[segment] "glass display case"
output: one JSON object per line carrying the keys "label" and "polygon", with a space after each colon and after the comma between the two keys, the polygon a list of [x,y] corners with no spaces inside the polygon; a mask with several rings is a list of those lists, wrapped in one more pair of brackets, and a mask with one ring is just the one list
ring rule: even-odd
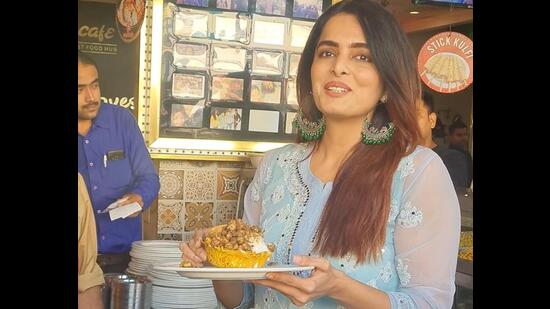
{"label": "glass display case", "polygon": [[331,0],[305,1],[284,0],[254,1],[187,1],[154,0],[148,2],[143,38],[141,61],[144,67],[141,73],[142,111],[139,116],[147,144],[153,158],[166,159],[191,158],[201,160],[246,160],[249,153],[262,152],[296,141],[296,132],[291,123],[297,113],[296,80],[296,68],[302,51],[316,18],[331,4]]}

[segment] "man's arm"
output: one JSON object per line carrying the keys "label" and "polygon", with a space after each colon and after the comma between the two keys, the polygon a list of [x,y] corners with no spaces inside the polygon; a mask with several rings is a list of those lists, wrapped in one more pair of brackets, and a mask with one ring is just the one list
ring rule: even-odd
{"label": "man's arm", "polygon": [[130,194],[135,194],[140,196],[142,200],[142,209],[147,209],[151,204],[158,194],[160,187],[159,177],[155,169],[149,153],[140,130],[133,116],[128,113],[127,128],[127,139],[129,143],[129,159],[134,180],[132,188],[127,192]]}
{"label": "man's arm", "polygon": [[101,286],[104,282],[103,273],[96,261],[97,253],[96,227],[90,199],[82,176],[79,173],[78,178],[78,275],[78,309],[91,308],[103,308],[101,293]]}

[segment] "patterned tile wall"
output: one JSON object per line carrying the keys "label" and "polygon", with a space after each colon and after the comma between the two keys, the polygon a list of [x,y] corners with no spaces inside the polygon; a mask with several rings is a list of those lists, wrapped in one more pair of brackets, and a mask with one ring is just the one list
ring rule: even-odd
{"label": "patterned tile wall", "polygon": [[239,190],[240,181],[244,179],[250,181],[255,171],[249,162],[224,162],[169,160],[161,160],[159,172],[161,186],[158,203],[158,210],[157,239],[181,240],[189,238],[195,229],[209,227],[225,223],[235,217]]}

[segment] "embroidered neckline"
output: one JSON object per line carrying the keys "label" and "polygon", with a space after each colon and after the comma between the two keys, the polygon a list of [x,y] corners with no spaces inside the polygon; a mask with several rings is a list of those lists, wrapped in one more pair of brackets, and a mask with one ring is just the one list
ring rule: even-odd
{"label": "embroidered neckline", "polygon": [[275,257],[277,261],[291,264],[291,252],[297,230],[310,197],[310,192],[309,188],[305,183],[299,167],[300,163],[304,158],[310,148],[307,144],[298,144],[298,149],[287,152],[283,152],[276,157],[277,162],[283,170],[284,181],[289,184],[288,189],[293,197],[293,203],[286,219],[285,227],[279,237],[276,248]]}

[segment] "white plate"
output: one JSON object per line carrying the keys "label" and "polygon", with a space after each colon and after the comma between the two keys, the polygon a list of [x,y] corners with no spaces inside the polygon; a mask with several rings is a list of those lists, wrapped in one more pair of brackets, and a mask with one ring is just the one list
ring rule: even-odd
{"label": "white plate", "polygon": [[154,266],[157,269],[167,271],[175,271],[181,276],[189,278],[200,279],[223,280],[247,280],[264,279],[267,272],[289,272],[311,270],[315,267],[311,266],[281,265],[272,265],[261,268],[221,268],[208,266],[197,268],[178,267],[178,263],[166,263],[166,264]]}
{"label": "white plate", "polygon": [[140,240],[138,241],[134,241],[132,244],[136,246],[155,246],[174,247],[179,247],[181,241],[169,240]]}

